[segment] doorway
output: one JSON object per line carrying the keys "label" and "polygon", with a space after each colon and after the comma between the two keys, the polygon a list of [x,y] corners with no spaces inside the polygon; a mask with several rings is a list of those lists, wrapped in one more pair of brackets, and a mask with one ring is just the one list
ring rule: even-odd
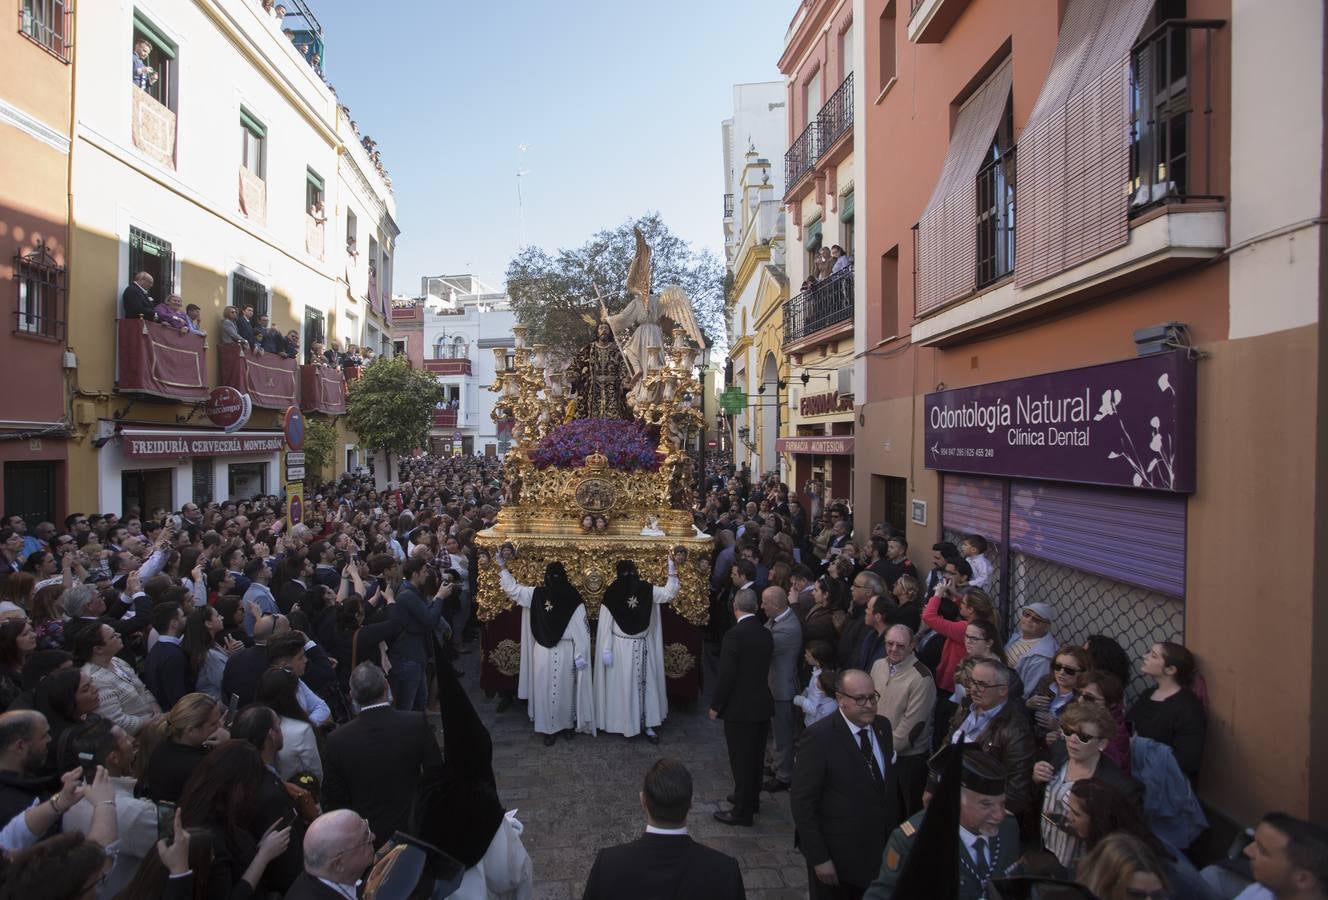
{"label": "doorway", "polygon": [[872,502],[873,522],[884,521],[894,528],[903,531],[907,529],[909,522],[907,487],[907,479],[899,477],[872,475]]}
{"label": "doorway", "polygon": [[4,465],[4,512],[6,516],[20,516],[27,524],[30,534],[38,523],[43,521],[56,522],[56,462],[11,462]]}
{"label": "doorway", "polygon": [[155,470],[122,471],[122,513],[125,518],[130,517],[132,509],[137,509],[139,518],[147,518],[157,509],[169,511],[177,508],[173,501],[172,469],[159,469]]}

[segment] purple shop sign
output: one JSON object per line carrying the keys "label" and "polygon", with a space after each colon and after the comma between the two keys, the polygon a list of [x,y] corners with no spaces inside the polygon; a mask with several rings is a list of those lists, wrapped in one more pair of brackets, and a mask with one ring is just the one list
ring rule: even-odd
{"label": "purple shop sign", "polygon": [[1196,366],[1183,350],[1130,360],[927,394],[925,402],[925,465],[931,469],[1190,493],[1195,490]]}

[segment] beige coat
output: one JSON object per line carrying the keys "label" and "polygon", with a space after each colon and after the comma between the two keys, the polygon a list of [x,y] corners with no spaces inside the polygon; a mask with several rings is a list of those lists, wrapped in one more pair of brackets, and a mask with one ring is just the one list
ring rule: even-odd
{"label": "beige coat", "polygon": [[891,674],[889,661],[883,658],[875,662],[870,673],[876,690],[881,695],[877,707],[878,714],[886,717],[891,723],[895,751],[902,757],[928,753],[931,745],[933,711],[936,703],[937,691],[934,679],[929,669],[911,653],[895,667],[895,673]]}

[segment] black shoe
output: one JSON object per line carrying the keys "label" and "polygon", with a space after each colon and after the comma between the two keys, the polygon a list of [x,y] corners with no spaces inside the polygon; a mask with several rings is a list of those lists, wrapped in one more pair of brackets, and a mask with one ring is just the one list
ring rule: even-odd
{"label": "black shoe", "polygon": [[513,705],[514,701],[510,694],[505,693],[500,698],[497,705],[496,710],[499,713],[505,712],[508,709]]}
{"label": "black shoe", "polygon": [[741,818],[734,815],[732,811],[717,811],[713,814],[713,818],[717,821],[725,825],[751,827],[754,823],[752,817]]}
{"label": "black shoe", "polygon": [[[726,798],[727,802],[731,804],[736,804],[736,794],[729,794]],[[760,813],[760,804],[759,800],[753,805],[753,813]]]}
{"label": "black shoe", "polygon": [[543,736],[543,743],[545,747],[549,747],[555,744],[557,737],[555,734],[547,734]]}
{"label": "black shoe", "polygon": [[782,781],[776,778],[771,778],[763,783],[762,789],[771,793],[776,793],[782,791],[788,791],[791,783]]}
{"label": "black shoe", "polygon": [[651,733],[647,732],[644,736],[647,741],[653,745],[658,745],[660,742],[660,738],[657,733]]}

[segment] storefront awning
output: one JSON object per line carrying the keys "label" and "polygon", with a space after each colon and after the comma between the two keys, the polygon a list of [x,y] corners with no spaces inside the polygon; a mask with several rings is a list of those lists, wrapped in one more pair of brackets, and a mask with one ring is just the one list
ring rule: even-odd
{"label": "storefront awning", "polygon": [[776,440],[776,452],[781,453],[819,455],[853,455],[855,438],[851,436],[804,436],[780,438]]}
{"label": "storefront awning", "polygon": [[232,456],[279,452],[283,446],[282,432],[271,431],[237,432],[228,434],[220,430],[144,429],[126,428],[121,431],[122,455],[128,459],[161,459],[185,457]]}

